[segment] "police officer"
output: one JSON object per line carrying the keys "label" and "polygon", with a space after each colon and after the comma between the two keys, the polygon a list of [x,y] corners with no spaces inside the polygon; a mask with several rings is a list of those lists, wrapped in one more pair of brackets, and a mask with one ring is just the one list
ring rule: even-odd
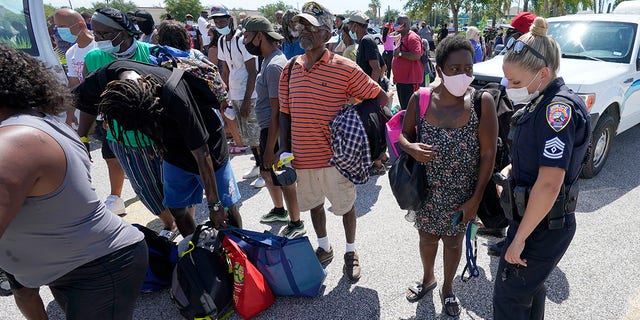
{"label": "police officer", "polygon": [[501,190],[510,195],[513,202],[506,243],[506,250],[501,257],[495,282],[493,302],[494,319],[543,319],[546,294],[544,282],[563,256],[574,236],[576,225],[574,213],[578,187],[577,182],[590,140],[590,125],[589,114],[582,100],[565,85],[562,78],[557,77],[560,55],[557,43],[546,35],[548,24],[544,18],[537,17],[528,33],[509,42],[503,64],[503,71],[508,81],[507,94],[514,103],[526,103],[525,107],[516,112],[510,136],[513,140],[512,163],[501,172],[510,179],[513,190]]}

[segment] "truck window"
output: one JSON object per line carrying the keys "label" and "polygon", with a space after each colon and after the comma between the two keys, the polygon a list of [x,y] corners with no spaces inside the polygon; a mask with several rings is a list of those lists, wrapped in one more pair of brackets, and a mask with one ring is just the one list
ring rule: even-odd
{"label": "truck window", "polygon": [[33,28],[29,19],[28,10],[28,4],[27,0],[20,1],[10,0],[0,0],[0,42],[7,43],[13,47],[24,51],[33,56],[40,56],[33,33]]}

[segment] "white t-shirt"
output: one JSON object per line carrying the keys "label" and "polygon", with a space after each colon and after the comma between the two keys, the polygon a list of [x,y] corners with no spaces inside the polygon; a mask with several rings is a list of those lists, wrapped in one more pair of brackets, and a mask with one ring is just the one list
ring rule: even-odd
{"label": "white t-shirt", "polygon": [[202,36],[203,46],[209,45],[210,39],[208,31],[208,21],[204,17],[200,16],[197,21],[198,25],[198,28]]}
{"label": "white t-shirt", "polygon": [[[248,79],[248,72],[245,65],[245,62],[255,58],[256,68],[257,71],[258,58],[250,54],[243,43],[243,36],[237,33],[232,37],[231,41],[226,41],[226,37],[221,36],[218,45],[218,59],[226,62],[229,68],[229,83],[227,84],[229,88],[229,96],[231,100],[243,100]],[[251,97],[253,99],[258,98],[255,89]]]}
{"label": "white t-shirt", "polygon": [[80,48],[77,43],[68,49],[65,54],[66,58],[68,71],[67,74],[69,78],[73,77],[77,78],[81,83],[83,80],[83,69],[85,64],[84,59],[87,53],[91,50],[97,47],[97,43],[93,40],[90,44],[83,48]]}

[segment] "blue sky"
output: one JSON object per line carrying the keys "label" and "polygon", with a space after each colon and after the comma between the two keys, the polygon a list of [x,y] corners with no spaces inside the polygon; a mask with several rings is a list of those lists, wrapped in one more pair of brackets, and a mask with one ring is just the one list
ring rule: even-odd
{"label": "blue sky", "polygon": [[[317,2],[325,6],[334,12],[341,13],[347,10],[354,10],[367,11],[370,0],[354,0],[350,1],[340,0],[317,0]],[[262,5],[277,2],[273,0],[230,0],[226,2],[222,1],[226,6],[247,9],[256,9]],[[64,6],[69,6],[70,1],[73,7],[90,7],[92,2],[96,2],[96,0],[44,0],[42,1],[57,7]],[[381,0],[382,7],[381,12],[383,15],[388,5],[393,9],[403,11],[402,7],[405,1],[393,0]],[[155,6],[163,6],[165,1],[159,0],[134,0],[132,1],[142,7]],[[282,0],[295,8],[301,7],[306,0]],[[200,0],[203,5],[207,6],[215,3],[215,1],[210,1]]]}

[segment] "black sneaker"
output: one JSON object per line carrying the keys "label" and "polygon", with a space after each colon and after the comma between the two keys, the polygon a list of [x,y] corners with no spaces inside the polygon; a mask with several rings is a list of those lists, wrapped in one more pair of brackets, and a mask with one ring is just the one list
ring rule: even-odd
{"label": "black sneaker", "polygon": [[0,296],[10,296],[13,294],[11,288],[10,283],[6,274],[3,270],[0,269]]}
{"label": "black sneaker", "polygon": [[288,222],[289,220],[289,215],[287,210],[283,210],[283,213],[278,213],[275,208],[270,211],[270,212],[266,214],[261,217],[260,222],[264,223],[280,221],[281,222]]}
{"label": "black sneaker", "polygon": [[302,221],[301,220],[299,225],[297,225],[297,226],[290,222],[280,231],[279,235],[283,237],[285,237],[291,239],[304,236],[307,233],[304,227],[304,225]]}

